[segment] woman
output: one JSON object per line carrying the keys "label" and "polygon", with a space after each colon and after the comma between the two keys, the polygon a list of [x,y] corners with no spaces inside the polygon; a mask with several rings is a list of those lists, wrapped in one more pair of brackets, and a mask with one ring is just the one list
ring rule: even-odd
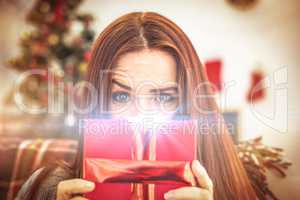
{"label": "woman", "polygon": [[[135,116],[146,113],[160,112],[160,114],[172,114],[187,115],[195,118],[208,119],[209,123],[215,122],[222,123],[218,114],[218,110],[214,100],[210,96],[211,92],[201,64],[197,55],[190,41],[182,30],[170,20],[158,14],[150,12],[143,13],[137,12],[122,16],[107,27],[99,36],[93,48],[92,58],[89,64],[87,76],[87,81],[97,89],[96,95],[89,93],[84,95],[86,103],[96,99],[96,108],[90,113],[98,115],[108,113],[114,117],[121,116]],[[166,199],[183,199],[206,200],[210,199],[225,200],[254,200],[256,197],[241,163],[238,158],[232,142],[225,128],[214,127],[209,134],[198,134],[198,161],[193,161],[192,166],[193,173],[199,183],[199,187],[185,187],[170,191],[164,195]],[[76,199],[85,199],[79,195],[92,191],[95,187],[93,183],[74,177],[80,165],[75,164],[71,168],[63,167],[44,168],[36,171],[24,185],[18,195],[17,199],[55,199],[59,200]]]}

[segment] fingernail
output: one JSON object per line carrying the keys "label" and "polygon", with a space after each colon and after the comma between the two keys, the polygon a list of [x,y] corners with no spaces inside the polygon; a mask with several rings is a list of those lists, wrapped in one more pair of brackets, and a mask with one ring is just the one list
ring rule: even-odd
{"label": "fingernail", "polygon": [[86,182],[85,185],[85,187],[90,188],[94,188],[95,186],[96,185],[92,182]]}
{"label": "fingernail", "polygon": [[196,160],[193,162],[194,166],[194,170],[195,170],[197,174],[203,174],[203,168],[201,164],[200,165],[199,161]]}
{"label": "fingernail", "polygon": [[168,199],[172,198],[173,194],[172,196],[172,192],[168,192],[164,194],[164,199]]}

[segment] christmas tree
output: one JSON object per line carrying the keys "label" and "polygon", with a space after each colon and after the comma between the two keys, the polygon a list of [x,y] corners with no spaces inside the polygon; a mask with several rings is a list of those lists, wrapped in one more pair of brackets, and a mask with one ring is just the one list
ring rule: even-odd
{"label": "christmas tree", "polygon": [[[78,8],[83,0],[37,0],[29,12],[26,17],[26,21],[34,27],[30,32],[23,33],[20,41],[21,51],[21,55],[9,61],[9,67],[14,69],[21,73],[31,70],[43,70],[47,74],[42,76],[39,74],[28,76],[21,84],[18,91],[22,100],[26,104],[44,108],[48,106],[48,91],[49,73],[54,79],[54,83],[65,83],[70,82],[74,84],[83,79],[90,56],[90,47],[94,37],[94,33],[91,29],[91,23],[93,20],[93,16],[89,14],[79,13]],[[12,91],[7,99],[7,103],[14,103],[16,91]],[[69,88],[65,87],[63,92],[67,93]],[[65,100],[59,103],[66,104]],[[58,90],[57,84],[53,86]]]}

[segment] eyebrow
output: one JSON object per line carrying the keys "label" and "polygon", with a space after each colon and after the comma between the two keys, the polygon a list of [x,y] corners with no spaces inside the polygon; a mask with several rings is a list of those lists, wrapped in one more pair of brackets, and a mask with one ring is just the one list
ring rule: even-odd
{"label": "eyebrow", "polygon": [[[154,93],[158,93],[156,92],[160,93],[168,91],[172,91],[172,90],[176,92],[178,92],[178,87],[176,86],[168,86],[170,87],[160,88],[151,89],[150,92]],[[127,90],[132,90],[132,88],[131,87],[126,85],[122,83],[121,83],[115,79],[112,79],[112,83],[113,83]]]}
{"label": "eyebrow", "polygon": [[118,81],[114,79],[112,79],[112,83],[113,83],[127,90],[132,90],[132,88],[131,87],[121,83]]}
{"label": "eyebrow", "polygon": [[172,86],[163,88],[153,89],[149,90],[152,92],[159,92],[159,93],[168,91],[172,91],[172,90],[176,92],[178,91],[178,87],[176,86]]}

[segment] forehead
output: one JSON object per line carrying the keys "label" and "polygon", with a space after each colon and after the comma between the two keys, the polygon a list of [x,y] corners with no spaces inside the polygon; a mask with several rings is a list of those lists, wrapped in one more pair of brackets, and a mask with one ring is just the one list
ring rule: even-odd
{"label": "forehead", "polygon": [[154,50],[147,49],[139,51],[133,52],[122,55],[117,61],[115,69],[122,73],[116,73],[113,77],[126,83],[130,82],[135,86],[142,84],[146,82],[150,82],[154,83],[158,85],[163,85],[177,82],[176,81],[176,64],[175,60],[172,55],[164,51],[158,50]]}

